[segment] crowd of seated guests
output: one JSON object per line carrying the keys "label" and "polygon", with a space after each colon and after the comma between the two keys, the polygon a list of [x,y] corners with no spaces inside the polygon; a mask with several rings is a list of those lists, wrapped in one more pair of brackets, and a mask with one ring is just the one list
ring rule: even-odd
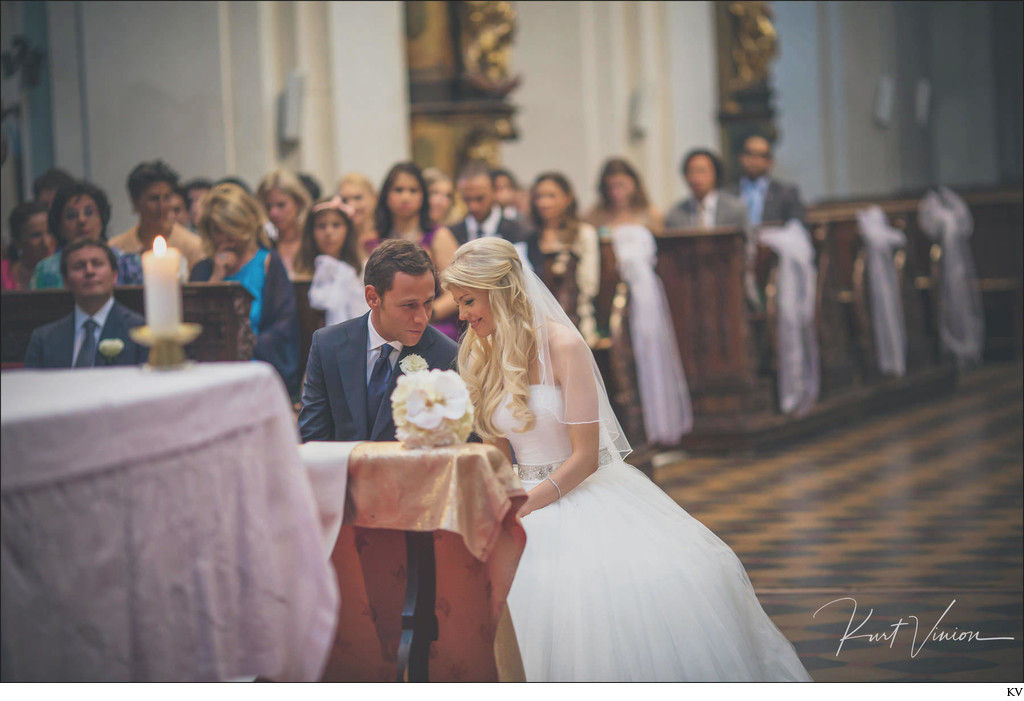
{"label": "crowd of seated guests", "polygon": [[[444,271],[461,243],[483,236],[500,236],[515,244],[525,262],[543,279],[590,343],[599,339],[594,310],[600,279],[600,244],[618,226],[643,226],[658,236],[667,229],[726,226],[749,230],[748,224],[804,217],[798,191],[771,178],[771,142],[755,134],[743,145],[741,180],[724,189],[722,161],[710,150],[697,148],[684,156],[680,171],[693,196],[673,205],[666,216],[651,202],[638,171],[623,157],[606,160],[597,182],[598,202],[581,217],[573,185],[561,172],[544,172],[525,190],[510,171],[472,162],[454,175],[408,162],[394,163],[378,189],[367,176],[352,171],[339,179],[335,191],[322,196],[320,183],[307,174],[279,168],[265,175],[254,190],[238,176],[198,177],[182,182],[172,168],[161,160],[139,163],[129,174],[126,185],[138,222],[107,241],[111,210],[108,197],[101,187],[54,168],[36,180],[32,200],[17,207],[10,215],[11,244],[3,257],[3,289],[48,289],[65,287],[61,266],[63,251],[77,239],[106,241],[117,265],[117,284],[142,284],[141,256],[159,235],[183,254],[183,276],[194,281],[239,281],[255,298],[249,319],[257,338],[257,357],[272,362],[295,397],[301,375],[297,347],[297,311],[292,282],[309,280],[309,306],[323,311],[329,324],[366,313],[361,277],[367,258],[382,239],[403,238],[426,249],[438,271]],[[434,304],[433,324],[454,339],[461,333],[454,301],[444,293]]]}

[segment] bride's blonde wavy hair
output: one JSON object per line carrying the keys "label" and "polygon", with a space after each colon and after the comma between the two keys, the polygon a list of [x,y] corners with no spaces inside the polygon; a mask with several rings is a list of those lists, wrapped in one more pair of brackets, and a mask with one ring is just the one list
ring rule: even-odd
{"label": "bride's blonde wavy hair", "polygon": [[472,328],[466,330],[459,347],[459,367],[475,409],[475,431],[483,440],[494,440],[504,434],[494,426],[493,417],[508,392],[512,395],[508,406],[514,418],[522,423],[522,432],[534,427],[534,416],[528,407],[529,391],[529,364],[536,354],[535,330],[533,326],[534,310],[527,295],[522,264],[514,246],[506,240],[496,237],[486,237],[466,243],[456,251],[453,261],[441,274],[442,286],[447,290],[452,286],[478,291],[487,295],[495,329],[487,338],[480,338]]}

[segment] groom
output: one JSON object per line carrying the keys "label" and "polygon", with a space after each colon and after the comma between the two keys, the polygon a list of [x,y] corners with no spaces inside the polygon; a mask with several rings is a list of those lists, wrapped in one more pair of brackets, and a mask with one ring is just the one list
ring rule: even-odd
{"label": "groom", "polygon": [[318,330],[314,333],[308,360],[298,423],[302,441],[394,441],[396,429],[393,421],[390,397],[400,372],[399,361],[412,354],[420,355],[431,368],[454,369],[458,345],[428,324],[437,288],[435,272],[430,257],[421,246],[401,239],[388,239],[375,249],[366,263],[364,276],[366,301],[371,311],[366,315]]}

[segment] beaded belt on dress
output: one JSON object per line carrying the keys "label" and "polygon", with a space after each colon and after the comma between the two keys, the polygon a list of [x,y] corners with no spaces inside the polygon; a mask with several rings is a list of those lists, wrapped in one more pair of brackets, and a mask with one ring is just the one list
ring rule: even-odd
{"label": "beaded belt on dress", "polygon": [[[564,461],[550,463],[541,465],[527,465],[519,464],[513,465],[514,470],[521,481],[540,481],[545,479],[551,475],[554,471],[564,463]],[[599,452],[598,468],[602,467],[609,464],[613,461],[612,454],[608,449],[602,449]]]}

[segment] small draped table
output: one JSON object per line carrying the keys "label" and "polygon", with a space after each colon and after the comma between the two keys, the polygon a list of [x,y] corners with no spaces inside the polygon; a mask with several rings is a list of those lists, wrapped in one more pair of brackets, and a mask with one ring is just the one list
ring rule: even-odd
{"label": "small draped table", "polygon": [[[308,443],[300,449],[315,489],[327,537],[325,543],[337,575],[341,598],[338,631],[327,662],[323,681],[393,681],[402,665],[403,605],[407,623],[410,615],[408,582],[418,576],[421,582],[432,575],[417,551],[424,546],[434,552],[436,639],[429,647],[429,681],[453,682],[520,681],[526,679],[505,600],[526,542],[525,532],[515,516],[527,495],[504,455],[495,448],[476,443],[428,450],[409,450],[396,443]],[[343,509],[338,508],[342,493],[347,494]]]}
{"label": "small draped table", "polygon": [[298,438],[287,393],[272,366],[257,362],[202,364],[164,373],[139,367],[11,371],[1,374],[0,480],[2,583],[0,625],[3,681],[211,681],[258,677],[282,681],[315,681],[321,677],[339,614],[336,579],[324,555],[314,495],[296,447]]}

